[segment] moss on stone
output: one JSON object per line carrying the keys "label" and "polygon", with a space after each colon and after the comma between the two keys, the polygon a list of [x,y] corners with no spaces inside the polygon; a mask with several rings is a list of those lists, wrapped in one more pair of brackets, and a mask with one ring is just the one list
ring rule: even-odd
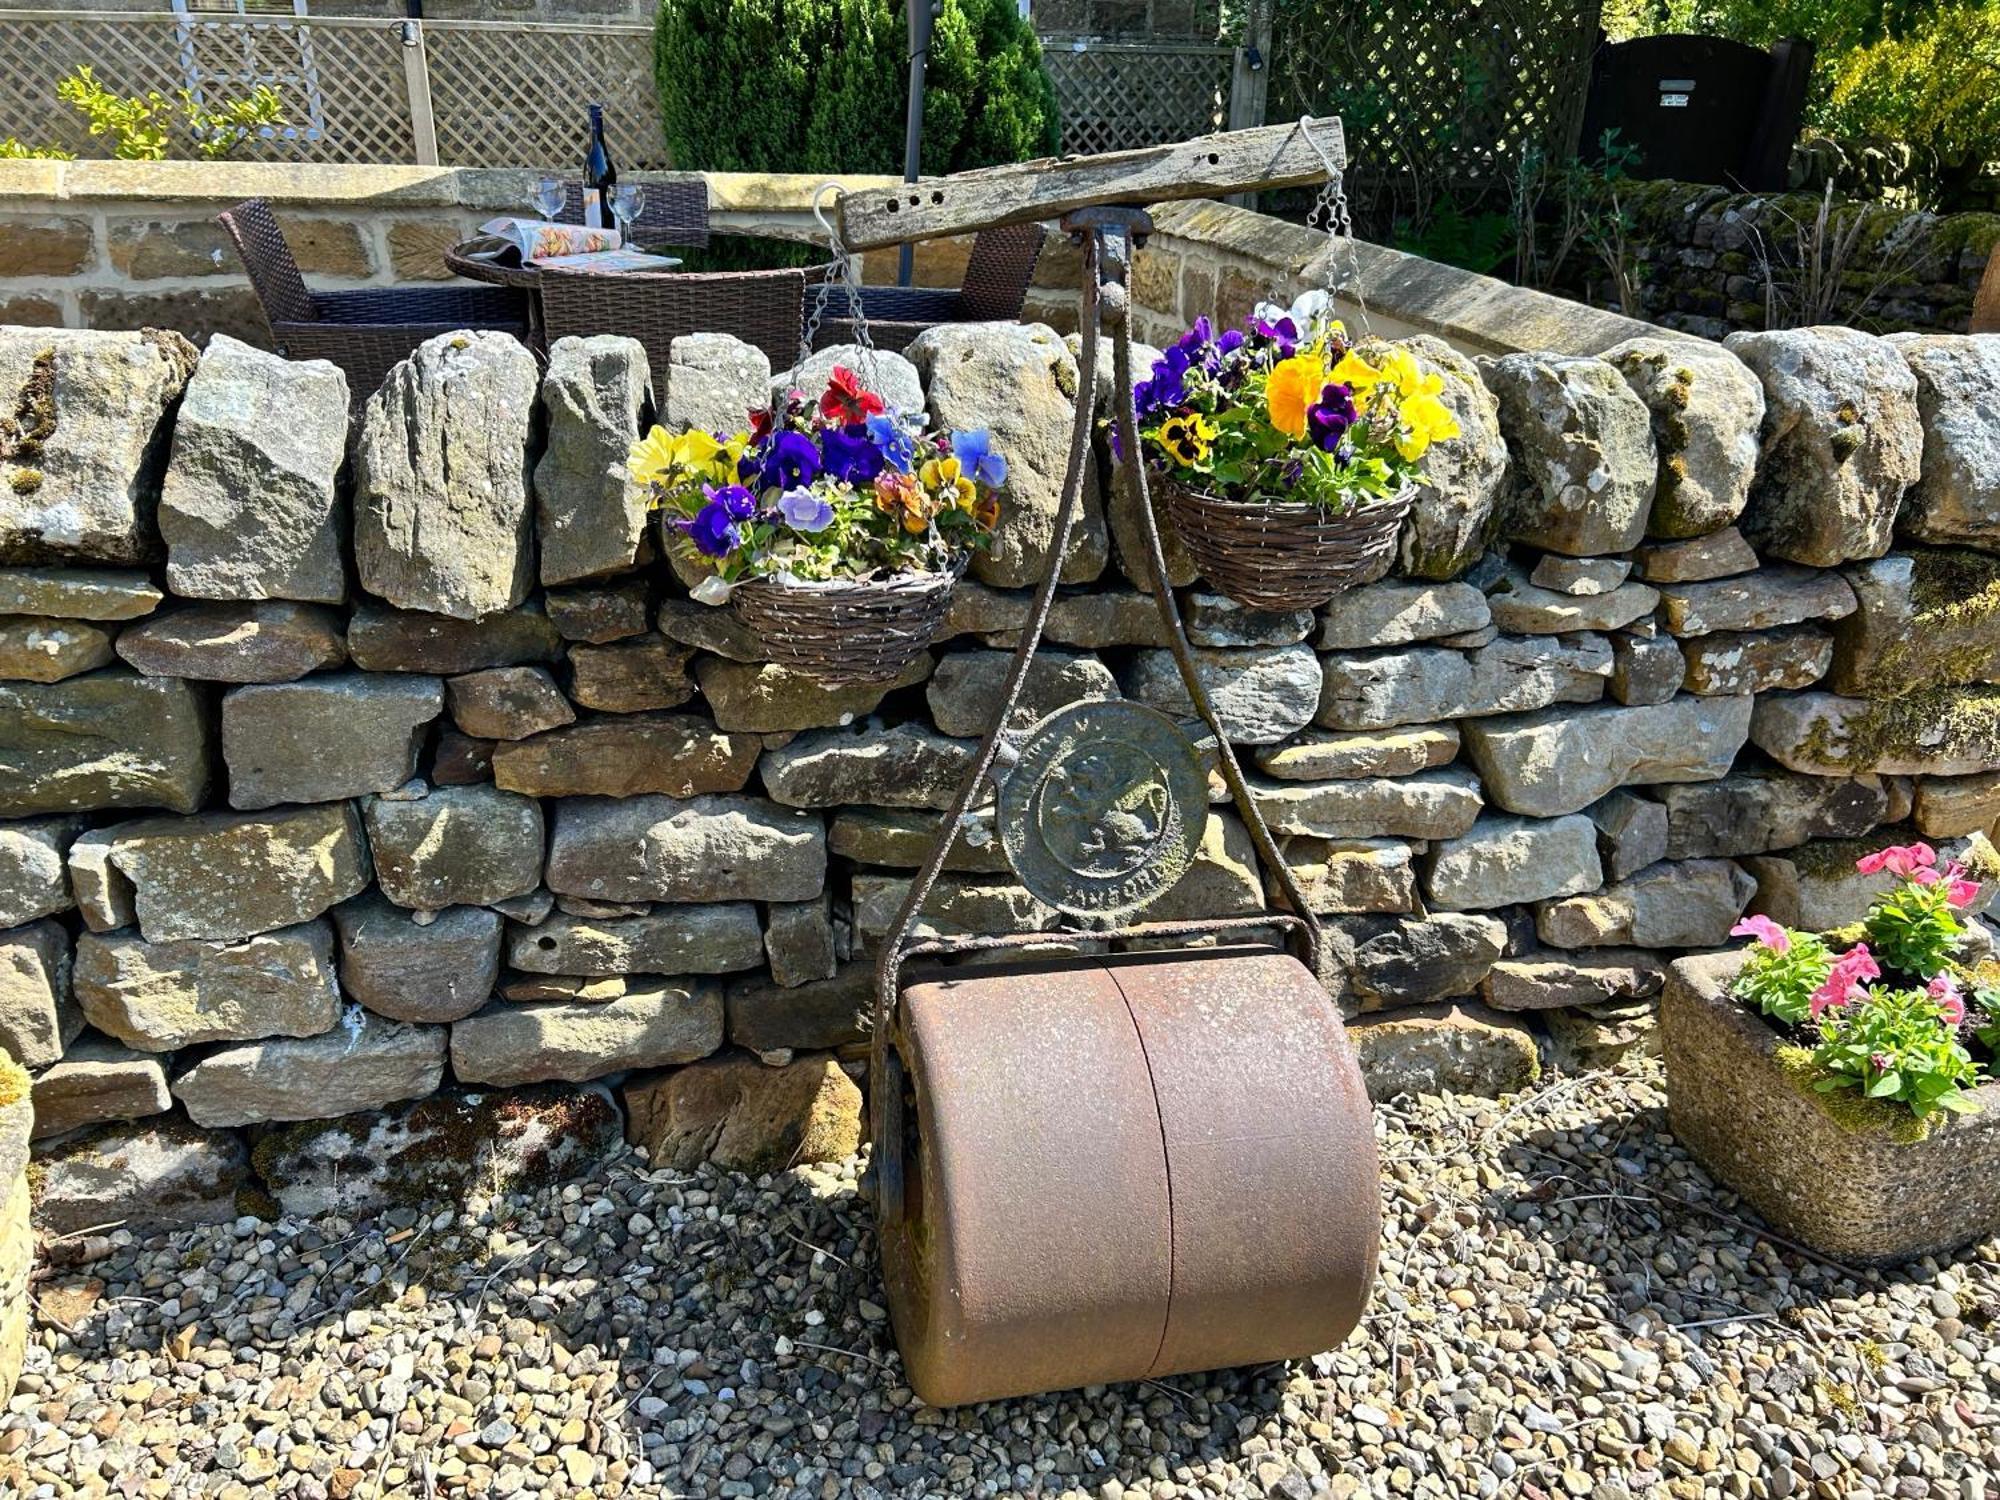
{"label": "moss on stone", "polygon": [[1775,1061],[1791,1085],[1845,1132],[1884,1135],[1898,1144],[1913,1144],[1929,1137],[1944,1119],[1940,1111],[1921,1121],[1905,1105],[1867,1098],[1850,1088],[1821,1090],[1816,1085],[1834,1075],[1814,1063],[1812,1051],[1798,1045],[1782,1044],[1775,1050]]}
{"label": "moss on stone", "polygon": [[29,375],[21,387],[13,417],[0,419],[0,461],[16,462],[39,458],[42,444],[55,432],[57,420],[54,398],[55,372],[55,350],[51,346],[38,351],[32,361]]}
{"label": "moss on stone", "polygon": [[32,1088],[32,1078],[16,1061],[0,1053],[0,1108],[6,1108],[29,1096]]}
{"label": "moss on stone", "polygon": [[14,471],[7,476],[8,487],[17,495],[24,496],[33,494],[41,488],[45,477],[40,468],[24,467]]}
{"label": "moss on stone", "polygon": [[1803,738],[1800,749],[1812,760],[1833,766],[1867,769],[1889,757],[1913,758],[1933,755],[1988,760],[2000,759],[2000,686],[1948,686],[1922,689],[1899,698],[1876,700],[1865,711],[1842,720],[1837,736],[1830,719],[1819,718]]}

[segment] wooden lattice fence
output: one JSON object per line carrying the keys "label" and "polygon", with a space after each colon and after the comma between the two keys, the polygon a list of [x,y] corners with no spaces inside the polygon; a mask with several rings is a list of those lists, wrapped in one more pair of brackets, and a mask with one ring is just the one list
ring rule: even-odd
{"label": "wooden lattice fence", "polygon": [[1350,183],[1358,228],[1382,238],[1401,220],[1422,220],[1445,202],[1464,212],[1504,210],[1525,148],[1568,154],[1576,145],[1602,7],[1599,0],[1564,6],[1552,0],[1273,0],[1267,118],[1276,122],[1306,114],[1338,114],[1344,122],[1353,170]]}
{"label": "wooden lattice fence", "polygon": [[1058,97],[1063,151],[1076,154],[1121,150],[1188,138],[1217,129],[1228,119],[1235,48],[1186,42],[1117,43],[1043,36],[1044,57]]}
{"label": "wooden lattice fence", "polygon": [[[56,98],[56,82],[86,63],[102,85],[124,95],[192,93],[209,102],[241,97],[259,83],[273,87],[282,99],[285,127],[238,151],[247,159],[315,162],[435,163],[460,166],[557,166],[580,160],[584,139],[583,106],[589,99],[605,102],[613,152],[621,164],[635,168],[666,167],[667,157],[652,76],[650,28],[639,26],[413,21],[380,18],[53,11],[0,8],[0,134],[89,156],[105,154],[105,142],[90,139],[80,113]],[[170,148],[176,157],[195,156],[194,141],[180,134]]]}

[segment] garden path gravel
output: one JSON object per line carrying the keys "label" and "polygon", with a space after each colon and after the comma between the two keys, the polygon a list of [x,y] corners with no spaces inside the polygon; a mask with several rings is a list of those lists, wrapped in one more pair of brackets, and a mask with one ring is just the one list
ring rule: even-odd
{"label": "garden path gravel", "polygon": [[1380,1279],[1365,1325],[1342,1349],[1314,1360],[941,1412],[919,1406],[900,1382],[852,1163],[765,1179],[651,1171],[629,1152],[582,1181],[392,1223],[256,1221],[143,1238],[114,1234],[108,1256],[45,1278],[27,1373],[0,1425],[0,1494],[260,1497],[932,1495],[1620,1497],[1904,1496],[1972,1500],[2000,1491],[2000,1242],[1892,1273],[1855,1276],[1767,1241],[1668,1137],[1656,1063],[1556,1080],[1508,1101],[1434,1096],[1380,1108],[1386,1226]]}

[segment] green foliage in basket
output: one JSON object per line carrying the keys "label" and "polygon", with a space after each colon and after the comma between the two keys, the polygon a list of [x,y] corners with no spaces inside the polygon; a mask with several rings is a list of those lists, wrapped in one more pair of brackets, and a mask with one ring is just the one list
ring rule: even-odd
{"label": "green foliage in basket", "polygon": [[[904,8],[893,0],[661,0],[655,32],[655,67],[665,134],[676,164],[686,169],[826,173],[901,173],[908,41]],[[930,175],[1054,154],[1059,144],[1057,101],[1033,28],[1020,15],[1014,0],[945,0],[934,26],[927,76],[921,171]]]}
{"label": "green foliage in basket", "polygon": [[825,391],[810,405],[796,391],[773,410],[752,412],[748,429],[725,435],[693,429],[673,434],[656,426],[632,448],[627,469],[646,488],[689,556],[713,571],[693,593],[702,602],[722,603],[736,584],[755,577],[805,581],[856,580],[948,571],[972,548],[986,545],[998,520],[1008,466],[985,430],[926,433],[910,418],[893,411],[846,367],[835,367]]}
{"label": "green foliage in basket", "polygon": [[1326,294],[1315,291],[1288,310],[1261,304],[1245,328],[1216,332],[1204,316],[1168,348],[1133,392],[1145,454],[1173,479],[1231,500],[1309,502],[1337,515],[1396,496],[1417,474],[1432,443],[1457,439],[1460,425],[1441,397],[1442,376],[1424,370],[1407,349],[1393,348],[1373,363],[1351,347],[1340,324],[1329,319]]}

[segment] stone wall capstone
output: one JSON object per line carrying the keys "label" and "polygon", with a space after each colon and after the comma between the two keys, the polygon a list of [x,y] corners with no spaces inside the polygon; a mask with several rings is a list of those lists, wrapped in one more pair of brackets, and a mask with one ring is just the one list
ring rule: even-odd
{"label": "stone wall capstone", "polygon": [[[704,337],[664,372],[620,338],[559,344],[544,371],[516,346],[464,334],[433,340],[347,421],[339,379],[220,338],[201,359],[174,335],[0,328],[0,413],[0,576],[0,1049],[31,1072],[37,1213],[54,1232],[120,1219],[169,1223],[337,1205],[345,1213],[569,1166],[627,1133],[661,1160],[767,1165],[855,1143],[873,946],[902,897],[977,740],[1046,553],[1046,467],[1075,401],[1073,353],[1048,328],[989,325],[935,335],[900,372],[935,412],[1016,436],[1024,507],[1011,545],[960,587],[942,638],[895,684],[831,690],[768,663],[728,613],[700,606],[653,552],[620,460],[658,393],[765,381],[761,360]],[[1613,322],[1591,352],[1468,358],[1426,333],[1412,350],[1446,377],[1469,436],[1438,456],[1394,568],[1314,613],[1256,615],[1180,577],[1198,658],[1270,822],[1333,942],[1333,993],[1354,1022],[1374,1088],[1520,1085],[1549,1057],[1602,1059],[1639,1045],[1670,958],[1723,944],[1745,909],[1844,921],[1871,892],[1850,861],[1864,842],[1931,838],[1992,878],[2000,799],[2000,412],[1990,398],[1997,340],[1808,330],[1702,345]],[[1186,711],[1100,450],[1101,510],[1068,564],[1026,712],[1121,696]],[[957,844],[924,919],[938,930],[1048,932],[1060,916],[1013,884],[985,822]],[[1241,821],[1218,806],[1193,870],[1154,915],[1234,914],[1267,900]],[[0,1249],[0,1376],[9,1350],[10,1261]],[[22,1236],[0,1173],[0,1248]]]}

